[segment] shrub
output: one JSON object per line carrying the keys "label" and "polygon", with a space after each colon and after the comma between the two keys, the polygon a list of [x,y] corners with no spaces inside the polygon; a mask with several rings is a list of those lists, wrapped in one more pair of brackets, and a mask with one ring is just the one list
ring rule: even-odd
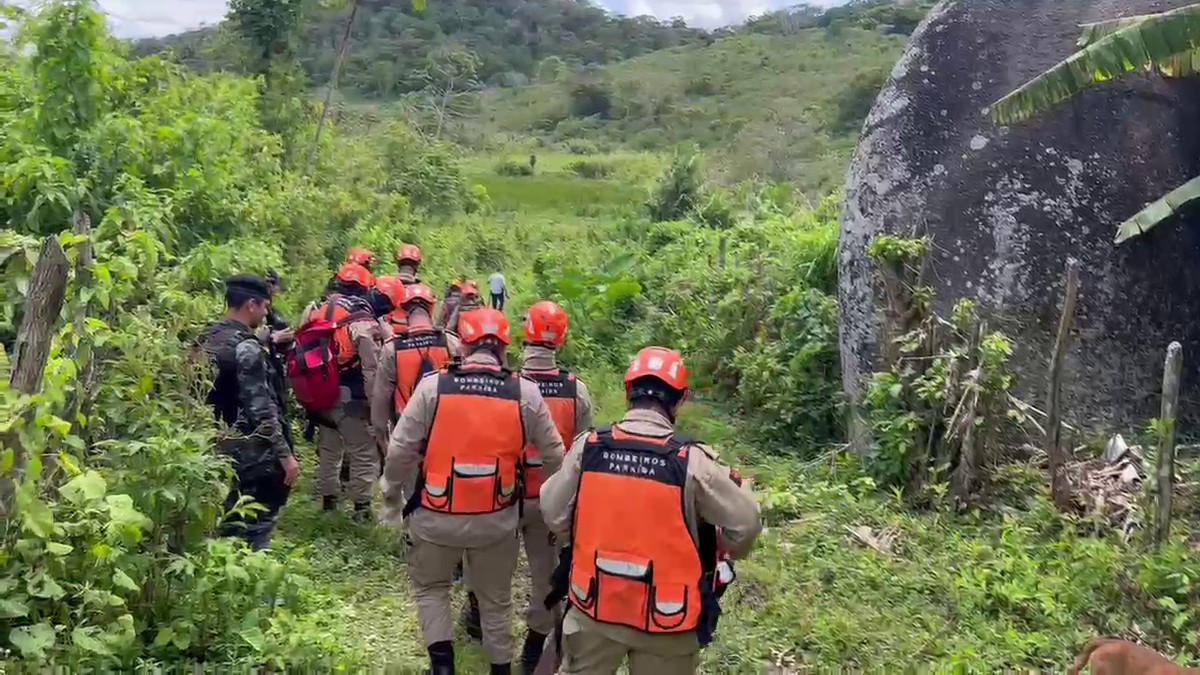
{"label": "shrub", "polygon": [[534,176],[534,169],[529,163],[511,159],[507,159],[498,163],[495,167],[495,171],[498,175],[511,177]]}
{"label": "shrub", "polygon": [[614,167],[609,163],[592,160],[577,160],[572,162],[567,166],[570,170],[582,178],[593,179],[601,179],[611,177],[615,172]]}
{"label": "shrub", "polygon": [[609,83],[599,80],[585,80],[576,83],[570,90],[570,115],[577,117],[597,117],[603,119],[609,119],[613,108],[613,92]]}

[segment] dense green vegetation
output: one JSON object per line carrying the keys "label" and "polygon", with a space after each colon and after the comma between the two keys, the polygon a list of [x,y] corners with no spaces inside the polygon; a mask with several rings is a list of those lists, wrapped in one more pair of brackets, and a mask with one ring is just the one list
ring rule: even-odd
{"label": "dense green vegetation", "polygon": [[[680,93],[701,112],[662,143],[644,143],[635,117],[592,118],[578,134],[520,126],[543,110],[571,104],[575,85],[566,80],[487,96],[496,119],[466,118],[446,142],[372,107],[342,118],[316,149],[312,172],[301,175],[316,113],[291,78],[300,55],[264,60],[257,80],[125,56],[85,3],[61,0],[28,21],[0,60],[0,210],[0,334],[13,334],[44,236],[63,247],[72,263],[92,244],[91,274],[73,275],[40,393],[23,396],[0,377],[0,476],[16,480],[16,494],[0,537],[0,653],[6,669],[131,670],[138,668],[414,670],[425,661],[396,533],[320,512],[306,485],[293,494],[273,551],[258,554],[211,538],[230,470],[211,450],[212,418],[202,401],[209,374],[189,354],[201,327],[221,314],[220,279],[233,272],[282,271],[287,288],[276,304],[294,318],[352,244],[387,253],[402,241],[422,245],[431,284],[503,269],[513,293],[512,317],[537,298],[553,297],[569,311],[573,329],[562,359],[589,382],[604,421],[622,412],[619,374],[636,348],[667,343],[686,352],[698,389],[680,424],[754,477],[768,530],[728,596],[717,642],[704,653],[705,672],[795,672],[808,669],[983,671],[1061,668],[1081,643],[1100,632],[1134,635],[1186,660],[1200,657],[1200,561],[1195,554],[1195,523],[1185,519],[1161,551],[1111,529],[1103,515],[1061,515],[1050,504],[1038,455],[997,452],[966,500],[957,499],[940,457],[965,445],[944,431],[954,419],[982,429],[1010,411],[1000,404],[956,414],[963,396],[1002,395],[1010,383],[1001,336],[973,350],[946,326],[969,325],[970,315],[903,314],[896,368],[877,377],[873,451],[862,459],[843,452],[835,298],[838,197],[811,197],[835,188],[852,136],[869,84],[841,104],[855,72],[868,84],[900,48],[893,18],[866,26],[851,12],[793,28],[760,28],[701,45],[662,50],[597,72],[596,92],[644,77],[673,92],[686,85],[673,77],[700,63],[719,93]],[[777,107],[794,159],[774,182],[747,126],[707,128],[696,120],[753,118],[755,98],[769,91],[812,108]],[[919,253],[920,242],[877,241],[881,263]],[[1185,464],[1180,512],[1195,512],[1197,474]],[[913,336],[936,333],[950,346],[933,358]],[[278,37],[278,33],[246,31],[237,38],[245,50]],[[483,667],[480,649],[458,650],[464,673]],[[709,154],[657,151],[682,140],[701,144]],[[86,239],[69,233],[76,213],[95,224]],[[301,447],[302,470],[311,477],[316,453]],[[518,612],[527,590],[518,579]]]}

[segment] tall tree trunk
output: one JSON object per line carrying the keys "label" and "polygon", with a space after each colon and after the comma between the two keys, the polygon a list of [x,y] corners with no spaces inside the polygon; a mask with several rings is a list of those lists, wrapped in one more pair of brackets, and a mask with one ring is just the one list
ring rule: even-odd
{"label": "tall tree trunk", "polygon": [[347,53],[354,21],[360,5],[360,0],[354,0],[351,10],[346,22],[338,55],[331,75],[318,124],[314,140],[307,159],[303,175],[307,176],[311,170],[331,105],[332,97],[337,85],[345,57]]}

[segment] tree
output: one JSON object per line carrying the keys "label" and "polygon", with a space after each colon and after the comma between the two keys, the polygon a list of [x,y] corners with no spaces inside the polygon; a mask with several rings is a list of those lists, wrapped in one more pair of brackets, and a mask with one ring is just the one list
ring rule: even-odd
{"label": "tree", "polygon": [[[1057,65],[994,103],[991,109],[992,119],[998,124],[1015,124],[1050,109],[1095,85],[1139,71],[1156,72],[1165,77],[1181,77],[1200,73],[1200,4],[1192,4],[1174,10],[1082,25],[1082,34],[1078,42],[1079,50]],[[1119,227],[1115,242],[1119,244],[1142,234],[1168,219],[1186,204],[1200,199],[1200,175],[1185,183],[1131,217]]]}
{"label": "tree", "polygon": [[480,63],[478,57],[470,52],[454,49],[436,51],[428,57],[421,73],[425,85],[420,94],[421,105],[433,114],[435,121],[434,139],[440,139],[448,122],[464,115],[471,109],[480,86],[477,74]]}
{"label": "tree", "polygon": [[227,17],[237,33],[249,48],[247,68],[249,72],[262,78],[261,93],[259,108],[264,127],[283,137],[290,154],[296,129],[303,114],[302,98],[306,87],[306,78],[300,66],[296,51],[304,8],[304,0],[231,0]]}

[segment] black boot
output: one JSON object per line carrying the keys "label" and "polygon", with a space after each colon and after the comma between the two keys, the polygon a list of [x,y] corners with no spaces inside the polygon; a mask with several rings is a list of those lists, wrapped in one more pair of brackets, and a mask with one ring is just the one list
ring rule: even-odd
{"label": "black boot", "polygon": [[323,510],[327,512],[336,510],[337,506],[338,498],[335,496],[323,496]]}
{"label": "black boot", "polygon": [[371,509],[370,510],[371,504],[369,503],[356,503],[354,506],[354,510],[353,519],[358,523],[362,524],[370,522],[372,518]]}
{"label": "black boot", "polygon": [[511,663],[507,663],[503,664],[491,664],[490,671],[490,675],[511,675]]}
{"label": "black boot", "polygon": [[429,673],[432,675],[454,675],[455,671],[454,652],[452,643],[448,641],[444,641],[429,645],[428,650],[431,666]]}
{"label": "black boot", "polygon": [[461,616],[460,621],[464,630],[471,639],[482,641],[482,631],[481,626],[480,611],[477,599],[474,593],[468,592],[468,599]]}
{"label": "black boot", "polygon": [[523,647],[521,658],[522,675],[532,675],[541,659],[543,653],[547,635],[529,629]]}

